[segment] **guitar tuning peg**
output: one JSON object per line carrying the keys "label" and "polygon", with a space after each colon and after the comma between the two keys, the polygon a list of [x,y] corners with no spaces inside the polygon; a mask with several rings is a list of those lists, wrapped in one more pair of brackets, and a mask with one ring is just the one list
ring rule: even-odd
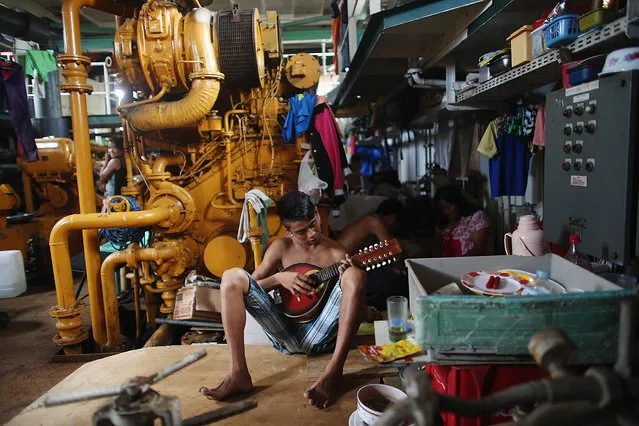
{"label": "guitar tuning peg", "polygon": [[394,257],[392,259],[394,263],[396,260],[396,258]]}
{"label": "guitar tuning peg", "polygon": [[370,245],[369,248],[369,250],[373,250],[373,245]]}
{"label": "guitar tuning peg", "polygon": [[384,244],[385,242],[385,246],[388,246],[389,244],[388,240],[385,240]]}
{"label": "guitar tuning peg", "polygon": [[361,254],[362,252],[361,248],[359,251],[358,249],[358,254]]}
{"label": "guitar tuning peg", "polygon": [[384,261],[382,262],[382,266],[384,266],[388,263],[385,261]]}
{"label": "guitar tuning peg", "polygon": [[370,267],[366,267],[366,269],[365,269],[367,272],[371,270],[371,268]]}
{"label": "guitar tuning peg", "polygon": [[372,265],[371,266],[371,270],[375,269],[376,267],[376,265],[374,264]]}
{"label": "guitar tuning peg", "polygon": [[379,246],[376,242],[374,245],[375,250],[376,249],[380,247]]}
{"label": "guitar tuning peg", "polygon": [[378,262],[377,267],[377,268],[381,267],[381,266]]}

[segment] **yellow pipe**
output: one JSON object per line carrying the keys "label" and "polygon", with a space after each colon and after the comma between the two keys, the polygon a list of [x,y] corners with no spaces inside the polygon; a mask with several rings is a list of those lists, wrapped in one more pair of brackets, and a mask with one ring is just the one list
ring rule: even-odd
{"label": "yellow pipe", "polygon": [[175,156],[158,156],[154,162],[153,161],[152,174],[159,174],[164,173],[167,166],[172,165],[178,165],[184,160],[185,162],[185,157]]}
{"label": "yellow pipe", "polygon": [[131,15],[133,11],[124,4],[108,0],[63,0],[62,5],[63,31],[65,54],[78,55],[82,54],[80,38],[80,10],[84,7],[88,7],[116,15]]}
{"label": "yellow pipe", "polygon": [[[64,68],[65,83],[60,87],[64,91],[70,93],[70,101],[76,163],[76,171],[80,212],[86,214],[95,213],[95,198],[86,99],[86,94],[92,92],[92,87],[87,84],[87,75],[86,66],[90,64],[90,59],[82,55],[79,14],[81,9],[85,6],[118,15],[129,15],[133,11],[123,4],[105,0],[63,0],[62,5],[64,53],[58,57]],[[105,338],[105,326],[101,301],[101,292],[99,284],[99,266],[100,262],[97,230],[86,230],[82,232],[88,288],[90,297],[93,335],[96,342],[103,342]],[[86,335],[81,329],[82,322],[79,316],[81,308],[75,308],[75,297],[51,310],[52,315],[59,319],[56,326],[61,334],[54,338],[57,344],[66,345],[74,345],[85,339]],[[63,299],[64,287],[73,287],[73,282],[60,283],[56,282],[58,300]],[[67,249],[66,258],[70,257]]]}
{"label": "yellow pipe", "polygon": [[[116,289],[114,277],[116,266],[127,263],[129,251],[120,251],[110,254],[104,261],[101,268],[102,289],[106,320],[107,342],[107,347],[118,348],[121,344],[120,327]],[[178,253],[177,249],[173,247],[159,249],[151,248],[134,251],[134,260],[136,263],[142,261],[162,261],[177,257]]]}
{"label": "yellow pipe", "polygon": [[[76,305],[74,291],[68,240],[69,234],[72,230],[96,230],[100,228],[151,226],[169,219],[175,211],[170,207],[159,207],[151,210],[119,213],[104,213],[78,214],[66,216],[56,223],[50,234],[49,240],[58,304],[57,310],[71,308]],[[89,287],[89,297],[94,338],[98,344],[104,344],[107,339],[96,335],[96,325],[93,321],[101,317],[104,327],[104,312],[101,287],[96,291]],[[77,329],[78,334],[82,323],[80,319]],[[87,264],[87,278],[93,278],[88,275],[88,261]],[[61,327],[66,327],[65,323],[57,325]],[[70,330],[70,334],[77,330]],[[61,317],[58,322],[63,322]],[[99,282],[96,278],[93,282]]]}
{"label": "yellow pipe", "polygon": [[204,8],[196,8],[184,17],[184,46],[188,47],[186,51],[188,61],[195,60],[199,63],[193,65],[194,71],[188,77],[192,80],[191,89],[181,100],[170,102],[158,102],[144,105],[136,109],[129,114],[129,121],[134,130],[142,132],[164,129],[190,127],[197,125],[213,107],[217,99],[220,87],[220,81],[223,77],[219,70],[211,33],[211,11]]}
{"label": "yellow pipe", "polygon": [[28,213],[32,213],[35,211],[34,204],[33,195],[33,191],[31,179],[26,173],[22,173],[23,191],[24,189],[25,205],[26,210]]}
{"label": "yellow pipe", "polygon": [[227,162],[227,196],[232,205],[241,205],[234,198],[233,194],[232,183],[232,162],[231,153],[232,143],[228,140],[225,145],[226,146]]}
{"label": "yellow pipe", "polygon": [[171,85],[170,80],[168,80],[168,77],[163,77],[163,81],[161,89],[158,93],[151,98],[139,101],[121,105],[116,108],[116,111],[121,112],[133,107],[137,107],[143,105],[156,102],[160,100],[169,90]]}
{"label": "yellow pipe", "polygon": [[238,204],[225,205],[221,204],[217,204],[216,201],[217,199],[226,195],[224,192],[219,192],[221,193],[216,194],[211,202],[212,207],[219,209],[238,209],[242,208],[242,204],[236,203]]}
{"label": "yellow pipe", "polygon": [[252,249],[254,257],[255,268],[259,267],[262,261],[262,257],[261,242],[260,238],[264,231],[259,225],[257,215],[252,205],[248,202],[249,218],[249,226],[248,235],[251,242]]}
{"label": "yellow pipe", "polygon": [[246,110],[233,109],[226,112],[225,111],[224,118],[224,131],[228,133],[230,130],[229,123],[229,119],[230,115],[248,114],[250,112]]}

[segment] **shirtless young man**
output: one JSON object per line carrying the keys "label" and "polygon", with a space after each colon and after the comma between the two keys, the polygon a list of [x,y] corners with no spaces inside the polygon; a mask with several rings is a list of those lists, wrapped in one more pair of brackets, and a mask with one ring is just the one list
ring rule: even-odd
{"label": "shirtless young man", "polygon": [[[363,313],[366,276],[361,269],[353,267],[344,247],[320,233],[319,214],[308,196],[301,192],[292,192],[285,195],[276,206],[282,223],[288,231],[287,236],[274,241],[265,254],[262,262],[252,275],[239,268],[228,270],[223,274],[221,286],[222,302],[222,319],[230,354],[230,374],[213,389],[202,388],[201,392],[215,399],[223,399],[233,394],[250,391],[253,387],[245,356],[244,331],[247,311],[260,323],[275,348],[286,354],[320,352],[333,352],[330,362],[321,376],[304,393],[310,404],[319,408],[325,408],[334,401],[351,341],[360,323]],[[277,272],[293,264],[302,262],[314,264],[322,268],[340,262],[340,279],[333,289],[323,310],[315,321],[300,324],[285,316],[279,309],[267,292],[280,284],[293,294],[310,294],[312,281],[308,276],[291,272]]]}

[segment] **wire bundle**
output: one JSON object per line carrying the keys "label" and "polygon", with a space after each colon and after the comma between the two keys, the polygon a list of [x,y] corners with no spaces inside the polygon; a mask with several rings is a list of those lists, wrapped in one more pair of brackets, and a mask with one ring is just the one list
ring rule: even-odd
{"label": "wire bundle", "polygon": [[[131,228],[105,228],[100,231],[100,237],[105,239],[110,242],[113,247],[118,250],[124,250],[132,243],[140,243],[144,236],[148,228],[146,227],[135,227]],[[127,196],[114,196],[120,199],[119,203],[128,202],[129,206],[129,211],[140,211],[141,207],[137,203],[134,198]],[[107,207],[107,212],[113,212],[113,210]]]}

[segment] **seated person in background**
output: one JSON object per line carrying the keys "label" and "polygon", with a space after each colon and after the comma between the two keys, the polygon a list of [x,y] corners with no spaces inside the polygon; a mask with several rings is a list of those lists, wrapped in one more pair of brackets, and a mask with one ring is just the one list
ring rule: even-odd
{"label": "seated person in background", "polygon": [[361,158],[357,153],[351,156],[349,167],[352,172],[346,177],[346,181],[348,193],[353,194],[365,194],[366,192],[365,177],[361,173]]}
{"label": "seated person in background", "polygon": [[455,186],[446,186],[441,188],[436,192],[433,204],[436,211],[437,223],[433,252],[433,257],[447,257],[480,256],[489,254],[490,238],[490,225],[488,217],[477,205],[471,203],[465,198],[460,189]]}
{"label": "seated person in background", "polygon": [[[374,215],[367,215],[349,224],[340,234],[337,241],[344,246],[349,253],[353,253],[360,249],[375,243],[393,239],[392,234],[399,224],[403,213],[403,204],[395,199],[387,199],[379,205]],[[395,295],[408,295],[408,284],[406,275],[402,264],[398,262],[388,267],[372,270],[367,273],[367,281],[366,300],[368,307],[366,320],[375,320],[379,310],[386,310],[386,298]]]}
{"label": "seated person in background", "polygon": [[[199,390],[217,401],[238,393],[250,391],[253,387],[245,356],[244,331],[247,311],[259,322],[276,349],[286,354],[332,352],[332,357],[321,377],[305,391],[304,395],[310,404],[323,409],[334,401],[339,389],[339,380],[343,373],[343,367],[353,338],[363,316],[366,275],[361,269],[351,266],[351,261],[342,245],[321,234],[319,213],[308,195],[302,192],[292,192],[285,195],[277,204],[277,211],[283,225],[287,230],[287,236],[274,241],[266,251],[262,262],[252,275],[239,267],[224,272],[221,283],[222,321],[230,352],[230,373],[216,388]],[[297,263],[310,263],[323,268],[339,262],[340,279],[332,290],[322,311],[316,319],[307,323],[298,323],[284,314],[268,293],[273,287],[282,286],[293,294],[311,294],[313,280],[308,276],[294,272],[278,271]]]}
{"label": "seated person in background", "polygon": [[99,174],[99,179],[96,183],[97,188],[104,193],[106,199],[115,195],[120,195],[121,188],[126,185],[126,167],[124,159],[123,140],[122,136],[116,136],[108,143],[108,149],[102,169]]}

